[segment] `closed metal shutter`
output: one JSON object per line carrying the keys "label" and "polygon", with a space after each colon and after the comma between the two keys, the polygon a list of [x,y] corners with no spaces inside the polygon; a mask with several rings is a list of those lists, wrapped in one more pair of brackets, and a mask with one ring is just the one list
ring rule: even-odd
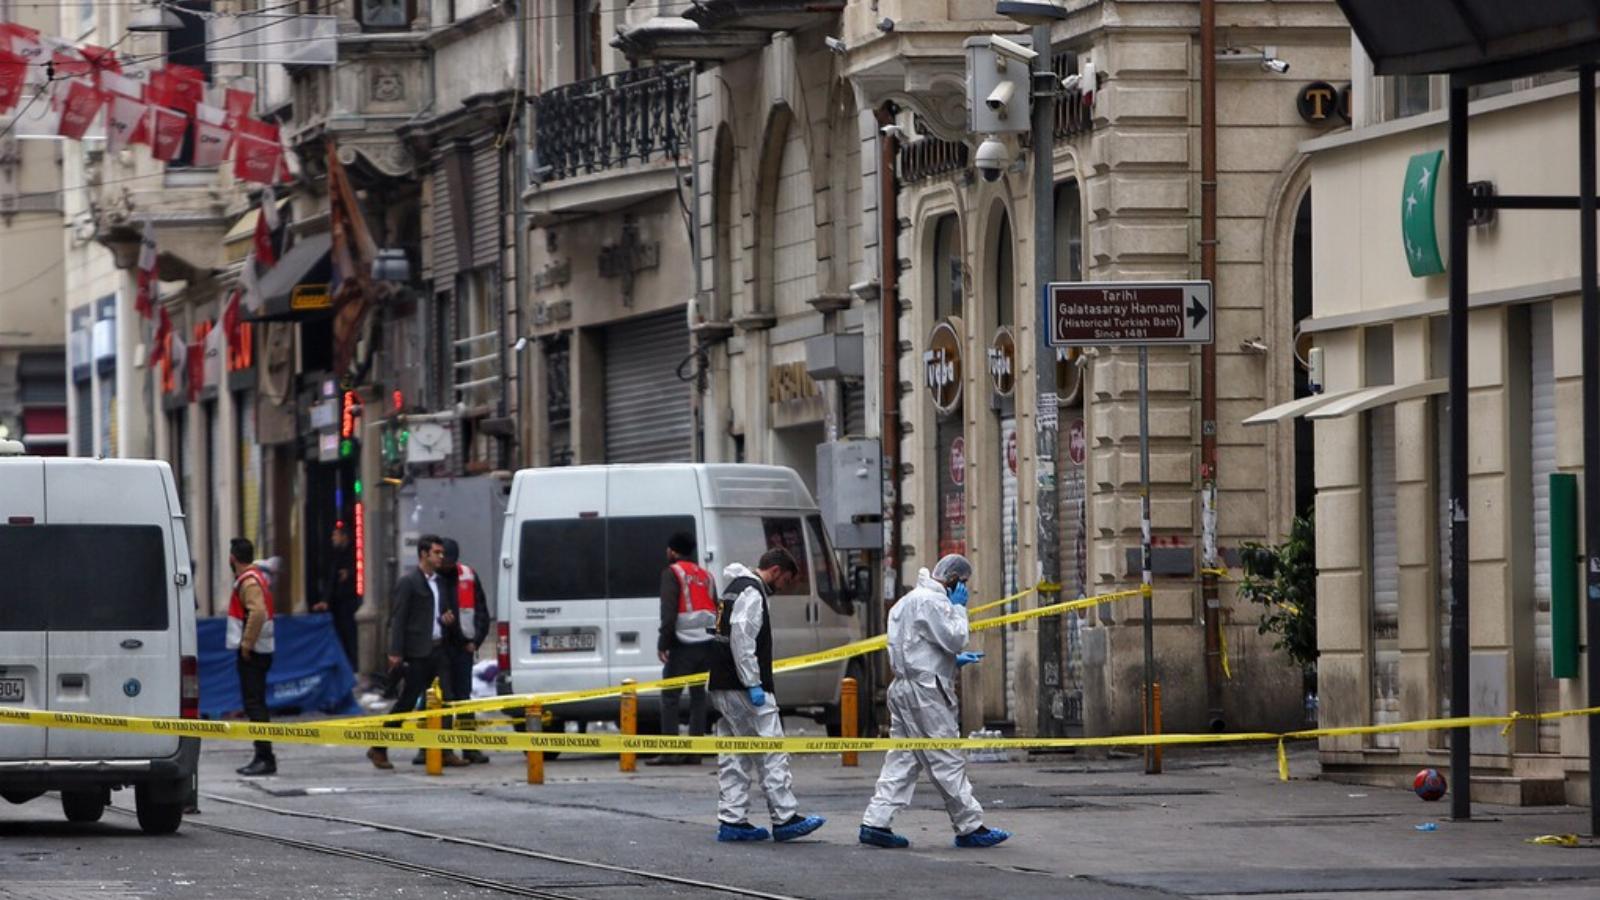
{"label": "closed metal shutter", "polygon": [[[1530,458],[1534,537],[1533,558],[1536,709],[1540,713],[1559,709],[1559,687],[1552,670],[1551,568],[1550,563],[1550,476],[1556,472],[1556,420],[1551,307],[1547,302],[1530,307]],[[1546,753],[1560,752],[1559,721],[1541,720],[1538,727],[1538,751]]]}
{"label": "closed metal shutter", "polygon": [[501,186],[501,154],[492,137],[485,140],[474,149],[471,202],[474,265],[491,265],[499,259],[501,216],[500,198]]}
{"label": "closed metal shutter", "polygon": [[684,311],[678,310],[610,326],[605,330],[604,367],[606,462],[616,463],[683,462],[692,459],[691,383],[680,380],[676,371],[689,352],[689,336]]}
{"label": "closed metal shutter", "polygon": [[849,438],[860,438],[868,436],[866,417],[865,386],[859,383],[841,382],[841,389],[843,404],[843,419],[840,437]]}
{"label": "closed metal shutter", "polygon": [[[1010,596],[1019,590],[1018,556],[1020,529],[1019,479],[1010,462],[1013,452],[1018,452],[1016,420],[1012,418],[1001,419],[999,454],[1002,495],[1000,531],[1002,570],[1002,596]],[[1006,718],[1015,720],[1014,699],[1016,695],[1018,655],[1016,644],[1016,632],[1010,627],[1004,629]]]}
{"label": "closed metal shutter", "polygon": [[[1449,407],[1445,396],[1439,396],[1433,403],[1435,442],[1435,489],[1438,617],[1439,627],[1436,646],[1438,679],[1439,716],[1449,717],[1451,679],[1450,630],[1452,618],[1452,580],[1450,489]],[[1443,748],[1448,746],[1449,731],[1430,731],[1432,746]]]}
{"label": "closed metal shutter", "polygon": [[450,290],[459,267],[454,228],[451,212],[451,193],[444,160],[436,156],[431,176],[432,195],[430,221],[432,232],[432,242],[431,271],[427,273],[439,289]]}
{"label": "closed metal shutter", "polygon": [[774,222],[771,277],[776,315],[781,318],[811,312],[808,302],[816,295],[817,262],[812,177],[803,136],[804,124],[791,122],[780,161]]}
{"label": "closed metal shutter", "polygon": [[[1370,637],[1372,676],[1372,724],[1386,724],[1400,722],[1398,617],[1399,609],[1399,573],[1397,549],[1397,511],[1395,493],[1395,443],[1393,406],[1384,406],[1368,412],[1368,496],[1370,551]],[[1398,748],[1397,734],[1372,735],[1372,747]]]}

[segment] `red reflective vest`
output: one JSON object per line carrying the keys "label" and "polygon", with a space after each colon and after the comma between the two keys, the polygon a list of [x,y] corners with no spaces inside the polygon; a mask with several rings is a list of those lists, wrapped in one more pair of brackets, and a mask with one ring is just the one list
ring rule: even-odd
{"label": "red reflective vest", "polygon": [[458,616],[461,632],[467,641],[476,642],[476,623],[477,575],[473,569],[464,563],[458,563],[457,590]]}
{"label": "red reflective vest", "polygon": [[275,606],[269,580],[256,566],[252,565],[240,573],[235,579],[230,599],[227,622],[226,645],[227,649],[238,649],[242,643],[246,623],[247,611],[241,598],[240,587],[248,579],[254,580],[260,586],[265,612],[265,619],[255,641],[253,652],[267,654],[275,652],[274,624]]}
{"label": "red reflective vest", "polygon": [[683,560],[678,560],[669,567],[679,582],[679,605],[675,625],[675,636],[680,643],[702,643],[711,639],[716,620],[715,584],[710,574],[696,564]]}

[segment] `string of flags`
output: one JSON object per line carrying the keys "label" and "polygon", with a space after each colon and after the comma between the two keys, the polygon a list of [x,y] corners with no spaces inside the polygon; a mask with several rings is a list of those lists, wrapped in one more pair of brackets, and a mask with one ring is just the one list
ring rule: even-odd
{"label": "string of flags", "polygon": [[201,69],[170,62],[155,68],[126,63],[111,49],[88,44],[76,45],[17,23],[0,22],[0,116],[18,109],[14,127],[20,136],[57,137],[78,141],[101,136],[112,153],[134,145],[147,146],[153,159],[165,162],[177,160],[188,144],[193,167],[219,167],[232,158],[234,176],[242,181],[268,185],[289,180],[290,174],[278,126],[250,116],[257,88],[252,78],[241,77],[224,84],[211,84]]}

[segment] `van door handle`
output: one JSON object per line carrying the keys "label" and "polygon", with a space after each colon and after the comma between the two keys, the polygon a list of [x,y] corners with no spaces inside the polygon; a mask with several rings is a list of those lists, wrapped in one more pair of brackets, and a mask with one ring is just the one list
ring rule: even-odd
{"label": "van door handle", "polygon": [[639,632],[635,631],[625,631],[623,632],[618,632],[619,643],[626,645],[630,645],[637,644],[639,640]]}
{"label": "van door handle", "polygon": [[86,676],[82,674],[64,674],[60,676],[60,687],[67,690],[79,691],[84,690],[86,683]]}

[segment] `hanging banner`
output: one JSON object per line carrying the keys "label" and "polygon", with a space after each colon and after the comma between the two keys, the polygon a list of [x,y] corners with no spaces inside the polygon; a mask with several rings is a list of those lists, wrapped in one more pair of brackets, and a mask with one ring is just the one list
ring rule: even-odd
{"label": "hanging banner", "polygon": [[74,80],[69,83],[63,101],[58,131],[61,136],[75,140],[82,140],[104,102],[104,95],[88,81]]}
{"label": "hanging banner", "polygon": [[232,136],[226,126],[227,114],[225,110],[202,103],[195,106],[193,164],[198,167],[213,167],[221,165],[226,155]]}
{"label": "hanging banner", "polygon": [[188,117],[184,113],[157,106],[151,108],[149,127],[153,158],[162,161],[170,161],[176,158],[181,151],[188,123]]}
{"label": "hanging banner", "polygon": [[41,40],[40,33],[36,30],[16,23],[0,22],[0,49],[7,49],[11,53],[22,59],[26,67],[24,78],[25,84],[40,85],[46,83],[48,76],[44,65],[49,55]]}
{"label": "hanging banner", "polygon": [[107,107],[107,130],[108,151],[115,153],[135,143],[149,143],[147,121],[148,107],[143,103],[124,96],[113,94]]}
{"label": "hanging banner", "polygon": [[282,147],[275,142],[270,142],[241,132],[236,137],[237,150],[235,154],[234,175],[241,180],[270,185],[277,179],[282,156]]}
{"label": "hanging banner", "polygon": [[27,63],[23,58],[4,47],[0,47],[0,114],[8,113],[20,103],[27,74]]}

